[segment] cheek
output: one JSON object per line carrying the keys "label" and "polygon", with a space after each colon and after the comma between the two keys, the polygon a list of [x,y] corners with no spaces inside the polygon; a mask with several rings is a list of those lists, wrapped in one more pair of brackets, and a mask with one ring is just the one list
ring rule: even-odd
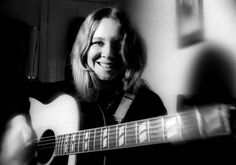
{"label": "cheek", "polygon": [[96,58],[96,52],[94,50],[90,49],[87,54],[87,64],[91,67],[95,64]]}
{"label": "cheek", "polygon": [[90,66],[88,67],[92,67],[92,59],[90,55],[88,53],[87,58],[87,64]]}

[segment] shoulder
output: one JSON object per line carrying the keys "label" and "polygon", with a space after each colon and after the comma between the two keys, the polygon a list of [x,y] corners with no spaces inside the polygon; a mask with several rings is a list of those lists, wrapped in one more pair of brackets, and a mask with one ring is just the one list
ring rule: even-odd
{"label": "shoulder", "polygon": [[137,92],[137,93],[126,116],[126,121],[138,120],[139,119],[150,118],[150,117],[166,115],[167,113],[166,109],[159,95],[154,92],[149,88],[145,85],[142,85]]}
{"label": "shoulder", "polygon": [[136,99],[138,100],[142,99],[143,101],[153,103],[153,104],[156,103],[162,103],[162,101],[158,94],[156,93],[152,90],[146,85],[144,84],[145,85],[141,85],[136,95]]}

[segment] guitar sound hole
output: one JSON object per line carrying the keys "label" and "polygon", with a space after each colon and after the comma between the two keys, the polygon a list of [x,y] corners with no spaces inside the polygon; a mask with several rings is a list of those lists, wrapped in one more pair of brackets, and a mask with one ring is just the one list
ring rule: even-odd
{"label": "guitar sound hole", "polygon": [[49,130],[45,131],[40,139],[36,148],[37,152],[38,161],[43,164],[48,162],[52,156],[55,148],[55,144],[56,140],[55,139],[55,135],[53,131],[52,130]]}

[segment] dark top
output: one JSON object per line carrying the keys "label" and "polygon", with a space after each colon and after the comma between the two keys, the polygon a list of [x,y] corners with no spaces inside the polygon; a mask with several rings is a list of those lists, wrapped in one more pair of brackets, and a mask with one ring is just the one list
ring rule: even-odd
{"label": "dark top", "polygon": [[[110,165],[141,164],[151,163],[156,157],[152,154],[156,153],[156,148],[152,146],[130,148],[114,150],[106,151],[101,151],[96,153],[82,154],[78,155],[78,159],[77,164],[81,165],[86,164],[88,165],[93,164],[99,165],[104,163],[104,154],[105,156],[105,164]],[[81,103],[81,107],[83,116],[83,120],[81,122],[81,128],[84,129],[92,128],[106,125],[117,124],[117,122],[113,116],[119,104],[123,94],[117,93],[110,94],[106,93],[107,98],[104,100],[100,100],[94,104],[83,102]],[[167,112],[160,98],[157,94],[153,92],[145,86],[141,86],[136,95],[122,123],[136,120],[150,118],[156,116],[161,116],[167,114]],[[109,100],[107,104],[109,105],[106,106],[105,100]]]}

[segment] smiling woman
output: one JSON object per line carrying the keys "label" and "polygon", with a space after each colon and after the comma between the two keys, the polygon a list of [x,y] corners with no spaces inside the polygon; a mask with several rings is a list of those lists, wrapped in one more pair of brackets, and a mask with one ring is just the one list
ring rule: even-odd
{"label": "smiling woman", "polygon": [[118,21],[110,18],[103,18],[98,28],[94,34],[92,41],[91,46],[88,52],[88,55],[87,62],[90,68],[93,70],[100,80],[112,80],[116,78],[122,72],[124,64],[123,65],[120,47],[122,41],[121,38],[122,37],[120,29],[121,25]]}
{"label": "smiling woman", "polygon": [[[87,100],[96,100],[101,87],[108,84],[116,84],[125,91],[128,90],[132,93],[135,93],[141,83],[141,74],[145,65],[145,58],[144,56],[136,45],[137,39],[134,30],[131,25],[131,24],[124,13],[114,8],[105,8],[100,10],[99,10],[92,13],[86,18],[79,31],[75,42],[73,46],[72,55],[72,59],[73,75],[78,92],[80,98]],[[113,83],[104,82],[104,80],[113,80]]]}

